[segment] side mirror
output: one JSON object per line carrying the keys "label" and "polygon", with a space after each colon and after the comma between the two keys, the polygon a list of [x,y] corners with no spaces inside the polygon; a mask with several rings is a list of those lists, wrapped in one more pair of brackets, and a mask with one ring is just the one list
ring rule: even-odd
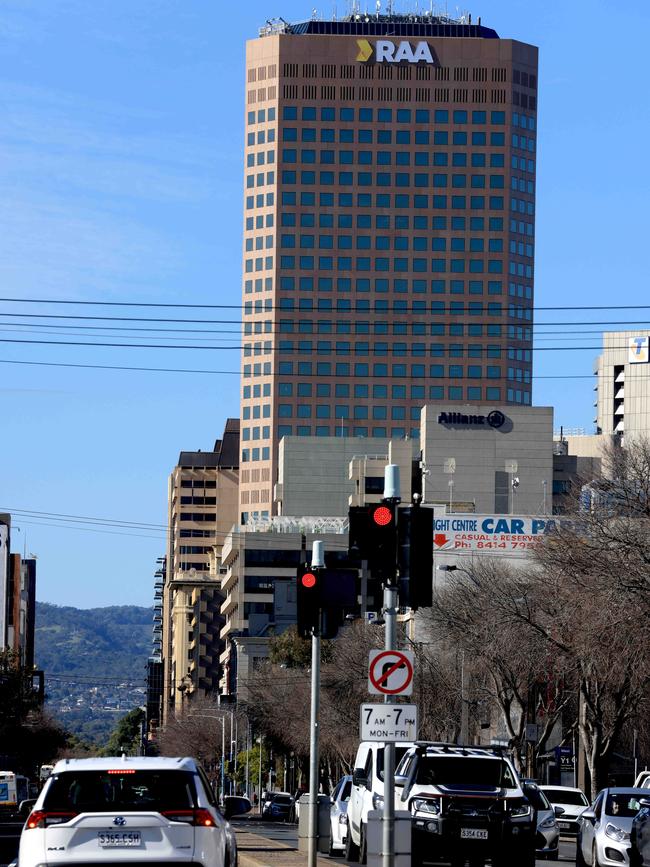
{"label": "side mirror", "polygon": [[590,822],[596,822],[596,817],[595,812],[590,808],[584,811],[580,814],[580,818]]}
{"label": "side mirror", "polygon": [[559,817],[565,814],[565,809],[559,806],[555,806],[554,809],[555,817]]}
{"label": "side mirror", "polygon": [[354,786],[362,786],[368,789],[368,780],[365,774],[365,770],[362,768],[356,768],[353,772],[353,777],[352,781]]}
{"label": "side mirror", "polygon": [[242,815],[249,812],[252,808],[251,801],[247,798],[239,796],[226,796],[224,799],[223,814],[226,819],[232,818],[233,816]]}
{"label": "side mirror", "polygon": [[644,798],[639,801],[640,808],[644,809],[650,809],[650,798]]}
{"label": "side mirror", "polygon": [[403,788],[407,784],[408,778],[407,776],[397,775],[395,778],[394,783],[395,787]]}

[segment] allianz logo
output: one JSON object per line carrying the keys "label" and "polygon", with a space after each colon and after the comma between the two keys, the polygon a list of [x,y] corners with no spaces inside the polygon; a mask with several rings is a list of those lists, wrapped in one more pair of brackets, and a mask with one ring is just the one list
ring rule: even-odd
{"label": "allianz logo", "polygon": [[392,40],[376,40],[372,45],[367,39],[356,39],[359,50],[356,60],[362,62],[368,62],[372,60],[377,63],[399,63],[404,62],[415,64],[422,62],[432,64],[436,63],[430,47],[426,41],[419,41],[414,46],[408,41],[393,42]]}

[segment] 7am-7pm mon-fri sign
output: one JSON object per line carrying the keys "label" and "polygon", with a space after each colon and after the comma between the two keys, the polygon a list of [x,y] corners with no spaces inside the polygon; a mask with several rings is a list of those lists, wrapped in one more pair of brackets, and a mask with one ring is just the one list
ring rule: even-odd
{"label": "7am-7pm mon-fri sign", "polygon": [[523,555],[548,534],[556,530],[559,522],[550,517],[520,517],[497,515],[450,515],[434,518],[433,551],[448,552],[481,551],[502,554],[515,554]]}

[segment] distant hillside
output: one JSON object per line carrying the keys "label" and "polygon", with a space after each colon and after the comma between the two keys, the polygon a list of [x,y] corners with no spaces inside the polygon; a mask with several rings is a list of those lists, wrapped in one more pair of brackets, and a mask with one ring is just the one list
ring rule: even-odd
{"label": "distant hillside", "polygon": [[133,606],[115,606],[85,610],[37,602],[36,616],[35,657],[37,665],[45,671],[46,707],[67,728],[83,738],[100,744],[104,742],[118,718],[131,709],[145,703],[146,662],[151,650],[152,626],[152,609]]}

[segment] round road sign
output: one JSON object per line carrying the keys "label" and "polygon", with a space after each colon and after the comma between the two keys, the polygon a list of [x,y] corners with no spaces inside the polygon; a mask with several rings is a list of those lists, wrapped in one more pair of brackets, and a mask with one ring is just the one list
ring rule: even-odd
{"label": "round road sign", "polygon": [[413,686],[414,658],[411,651],[385,650],[371,650],[369,656],[369,680],[368,689],[371,694],[390,695],[411,695]]}

